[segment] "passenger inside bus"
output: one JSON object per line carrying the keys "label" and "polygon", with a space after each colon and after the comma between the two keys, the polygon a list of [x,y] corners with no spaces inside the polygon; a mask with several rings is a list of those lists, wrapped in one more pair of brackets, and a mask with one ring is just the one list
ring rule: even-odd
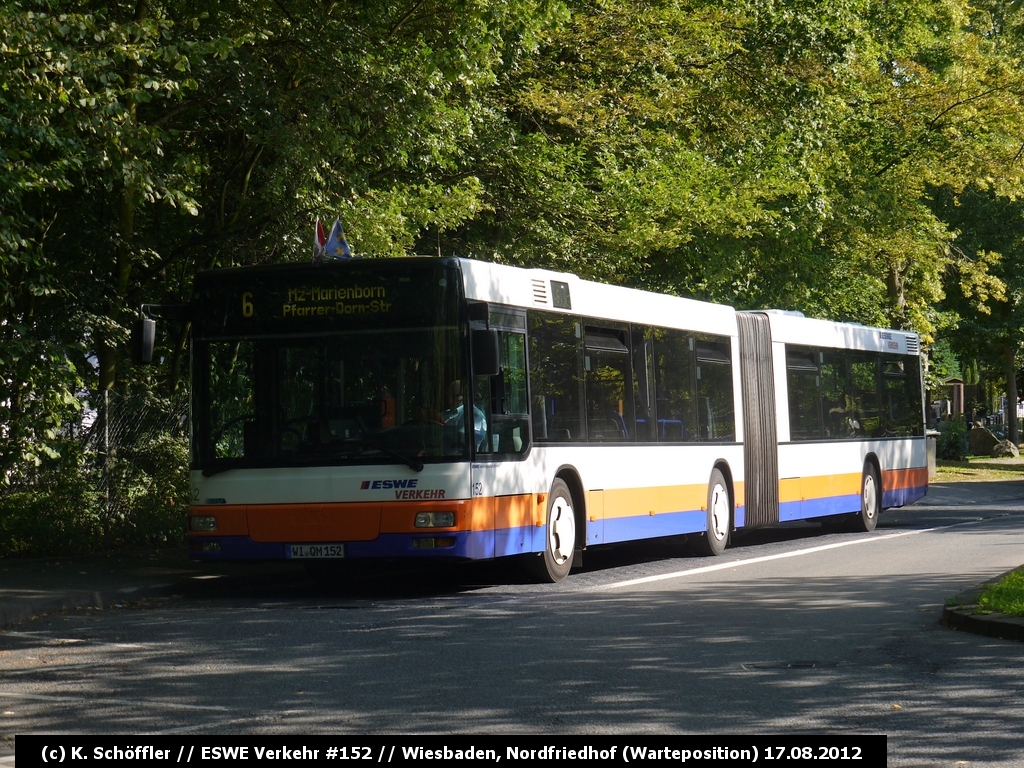
{"label": "passenger inside bus", "polygon": [[[447,430],[457,433],[464,429],[465,409],[464,401],[465,397],[461,380],[455,379],[449,385],[447,400],[448,407],[441,415]],[[487,436],[488,430],[487,415],[474,404],[473,409],[473,424],[476,449],[480,449]]]}

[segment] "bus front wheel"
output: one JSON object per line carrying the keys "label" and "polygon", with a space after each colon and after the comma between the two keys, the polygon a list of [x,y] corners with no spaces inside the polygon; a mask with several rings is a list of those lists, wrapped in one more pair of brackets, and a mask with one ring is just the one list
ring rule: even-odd
{"label": "bus front wheel", "polygon": [[709,482],[708,493],[706,530],[701,543],[702,553],[709,556],[717,556],[723,553],[728,542],[731,525],[731,514],[732,510],[729,492],[724,476],[719,469],[714,469]]}
{"label": "bus front wheel", "polygon": [[862,508],[855,525],[857,531],[870,532],[876,528],[881,508],[881,485],[878,479],[877,471],[872,463],[866,463],[862,477],[862,490],[861,494]]}
{"label": "bus front wheel", "polygon": [[576,522],[572,494],[564,481],[557,478],[553,481],[548,500],[545,531],[545,546],[542,555],[534,560],[535,574],[540,581],[556,583],[564,580],[570,572],[576,545]]}

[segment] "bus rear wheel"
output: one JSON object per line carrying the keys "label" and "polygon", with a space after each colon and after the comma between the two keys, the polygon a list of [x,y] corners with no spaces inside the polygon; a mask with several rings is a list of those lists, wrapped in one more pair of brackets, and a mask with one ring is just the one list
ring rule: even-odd
{"label": "bus rear wheel", "polygon": [[881,485],[878,479],[877,471],[873,464],[869,463],[865,465],[862,477],[862,490],[861,494],[862,508],[855,522],[855,530],[862,532],[871,532],[876,528],[881,508]]}
{"label": "bus rear wheel", "polygon": [[534,574],[539,581],[555,583],[563,581],[568,575],[571,569],[576,545],[576,522],[572,494],[564,481],[556,478],[552,484],[548,499],[545,531],[545,547],[541,556],[533,559]]}
{"label": "bus rear wheel", "polygon": [[703,554],[710,556],[717,556],[723,553],[728,542],[731,527],[732,509],[729,491],[723,473],[718,469],[714,469],[711,474],[708,490],[706,530],[702,539],[700,548]]}

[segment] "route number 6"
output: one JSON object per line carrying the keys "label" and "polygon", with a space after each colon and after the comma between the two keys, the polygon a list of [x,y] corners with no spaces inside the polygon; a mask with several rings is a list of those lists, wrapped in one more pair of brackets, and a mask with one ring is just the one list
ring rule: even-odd
{"label": "route number 6", "polygon": [[242,295],[242,313],[244,317],[248,318],[253,316],[254,312],[254,307],[252,301],[253,294],[250,292],[244,292]]}

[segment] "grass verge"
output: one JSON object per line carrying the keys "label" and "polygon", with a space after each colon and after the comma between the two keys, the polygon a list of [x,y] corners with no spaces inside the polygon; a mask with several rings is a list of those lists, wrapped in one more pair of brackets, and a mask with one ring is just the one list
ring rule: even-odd
{"label": "grass verge", "polygon": [[987,585],[977,601],[978,610],[982,612],[997,612],[1007,615],[1024,616],[1024,569],[1018,569],[1008,574],[999,581],[993,584]]}
{"label": "grass verge", "polygon": [[1024,459],[1016,459],[1012,458],[998,459],[987,457],[970,457],[964,461],[938,460],[937,465],[937,476],[933,482],[964,482],[998,480],[1024,480]]}

